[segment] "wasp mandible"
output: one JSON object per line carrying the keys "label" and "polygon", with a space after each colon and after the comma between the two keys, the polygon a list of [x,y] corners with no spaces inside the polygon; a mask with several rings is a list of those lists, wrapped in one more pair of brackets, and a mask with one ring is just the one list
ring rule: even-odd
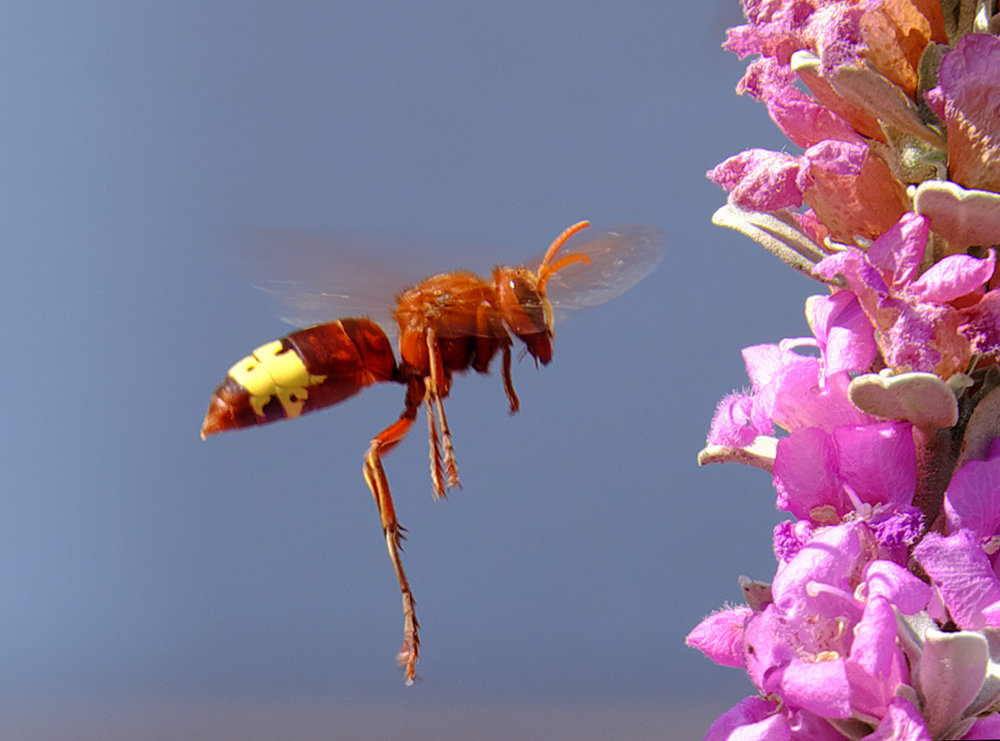
{"label": "wasp mandible", "polygon": [[[386,332],[372,319],[355,317],[317,324],[261,346],[232,366],[212,397],[201,430],[201,436],[293,417],[340,402],[374,383],[393,382],[406,386],[404,408],[398,419],[374,437],[364,457],[363,476],[378,508],[387,548],[403,600],[404,641],[397,657],[409,685],[415,678],[420,645],[415,602],[400,558],[402,533],[381,458],[405,438],[422,407],[426,410],[430,453],[430,476],[435,499],[460,485],[452,437],[442,401],[449,395],[454,373],[471,369],[486,375],[497,353],[501,359],[501,379],[512,415],[521,408],[511,377],[513,334],[537,363],[546,365],[552,360],[554,309],[594,305],[619,295],[651,272],[661,257],[663,236],[652,227],[628,226],[607,229],[574,248],[566,248],[571,238],[590,224],[584,220],[566,229],[549,246],[537,266],[496,266],[488,280],[465,270],[436,274],[397,295],[391,316],[398,328],[398,363]],[[562,300],[550,300],[549,294],[562,294]]]}

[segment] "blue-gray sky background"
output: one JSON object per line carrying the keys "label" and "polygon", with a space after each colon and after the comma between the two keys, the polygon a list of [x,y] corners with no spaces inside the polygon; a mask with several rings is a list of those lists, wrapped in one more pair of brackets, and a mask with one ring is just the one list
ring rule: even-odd
{"label": "blue-gray sky background", "polygon": [[[717,667],[682,643],[686,633],[710,610],[737,599],[736,575],[771,578],[770,528],[778,519],[768,477],[755,469],[695,466],[716,400],[745,381],[740,347],[805,333],[801,299],[817,289],[742,238],[708,223],[725,194],[703,178],[706,169],[744,148],[785,146],[761,107],[732,93],[744,64],[718,48],[726,27],[741,21],[736,3],[609,2],[182,2],[25,2],[6,8],[0,36],[4,74],[1,305],[3,309],[0,559],[0,734],[5,738],[380,738],[407,730],[406,738],[683,738],[701,735],[712,717],[752,691],[741,672]],[[558,326],[554,362],[538,372],[526,361],[513,369],[523,412],[509,418],[498,375],[459,378],[447,406],[464,487],[438,504],[431,500],[424,423],[386,462],[401,521],[409,530],[405,556],[423,628],[422,683],[406,689],[393,660],[402,633],[398,593],[360,468],[367,441],[401,411],[402,389],[387,385],[309,418],[201,441],[197,433],[209,396],[232,362],[286,331],[264,296],[227,264],[218,229],[235,225],[367,229],[497,246],[469,258],[486,264],[535,256],[563,227],[581,219],[654,224],[670,233],[667,255],[657,272],[626,295]]]}

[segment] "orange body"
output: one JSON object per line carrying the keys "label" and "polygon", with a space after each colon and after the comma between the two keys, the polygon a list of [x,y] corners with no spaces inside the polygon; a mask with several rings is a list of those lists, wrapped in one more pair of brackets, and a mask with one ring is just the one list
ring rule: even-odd
{"label": "orange body", "polygon": [[502,358],[502,380],[512,414],[520,408],[511,377],[511,334],[518,337],[538,363],[546,364],[552,359],[553,317],[544,287],[551,276],[570,263],[591,263],[585,254],[571,254],[555,261],[557,252],[573,234],[590,225],[583,221],[568,229],[553,242],[536,270],[525,267],[496,267],[488,281],[468,272],[444,273],[428,278],[397,296],[394,317],[399,326],[398,365],[385,333],[369,319],[349,318],[313,326],[261,347],[235,365],[213,395],[202,429],[202,436],[290,417],[337,403],[373,383],[391,381],[407,385],[404,409],[398,420],[374,437],[365,457],[363,476],[378,506],[386,543],[402,594],[404,615],[404,642],[398,658],[410,683],[414,678],[420,643],[413,598],[400,558],[401,531],[380,457],[406,437],[422,404],[426,408],[429,432],[432,488],[437,497],[459,484],[451,437],[442,402],[450,390],[453,373],[470,369],[485,374],[498,351]]}

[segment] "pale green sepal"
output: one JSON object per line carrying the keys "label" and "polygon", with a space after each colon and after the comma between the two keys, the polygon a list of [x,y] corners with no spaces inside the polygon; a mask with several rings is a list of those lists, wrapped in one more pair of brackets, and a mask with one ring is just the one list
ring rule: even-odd
{"label": "pale green sepal", "polygon": [[812,273],[812,268],[826,255],[814,241],[801,230],[791,215],[783,211],[777,211],[769,213],[743,210],[731,204],[727,204],[716,211],[711,218],[713,224],[735,230],[749,237],[794,269],[813,279],[818,280]]}
{"label": "pale green sepal", "polygon": [[953,391],[942,379],[932,373],[910,372],[891,375],[883,370],[883,374],[866,374],[853,378],[848,388],[848,397],[853,404],[863,411],[881,418],[905,420],[921,428],[949,428],[958,422],[958,402]]}

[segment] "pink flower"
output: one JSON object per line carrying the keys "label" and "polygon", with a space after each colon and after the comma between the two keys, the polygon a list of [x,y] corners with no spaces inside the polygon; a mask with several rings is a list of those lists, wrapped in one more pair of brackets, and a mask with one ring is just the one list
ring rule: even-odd
{"label": "pink flower", "polygon": [[888,505],[895,510],[912,503],[916,480],[916,463],[910,424],[900,422],[887,422],[874,424],[837,427],[830,433],[816,427],[798,429],[779,441],[774,467],[774,481],[778,494],[778,507],[800,518],[829,523],[840,520],[857,509],[862,503],[870,505]]}
{"label": "pink flower", "polygon": [[[744,446],[760,435],[772,434],[776,425],[788,431],[814,426],[829,430],[841,425],[864,424],[874,420],[853,406],[847,398],[848,374],[844,371],[836,371],[826,376],[821,359],[795,353],[795,341],[788,341],[779,345],[761,345],[744,348],[743,356],[752,385],[750,393],[735,393],[726,397],[717,409],[708,439],[710,444]],[[817,344],[816,340],[804,340],[802,345]]]}
{"label": "pink flower", "polygon": [[[930,590],[904,569],[892,563],[872,558],[872,532],[863,523],[851,523],[817,530],[796,556],[780,566],[771,587],[772,600],[755,613],[748,608],[730,608],[707,618],[689,635],[688,644],[700,649],[716,661],[731,666],[743,666],[763,696],[779,699],[786,712],[812,718],[846,719],[856,716],[882,718],[890,713],[899,687],[909,682],[909,669],[898,643],[893,599],[900,602],[896,609],[915,612],[925,607]],[[744,701],[727,717],[726,726],[754,725],[780,715],[775,707]],[[743,658],[740,662],[737,648],[741,645]],[[746,715],[747,708],[759,711]]]}
{"label": "pink flower", "polygon": [[946,378],[967,365],[972,352],[970,340],[957,330],[967,322],[970,311],[955,308],[949,302],[968,296],[978,299],[978,292],[996,269],[992,250],[984,260],[965,255],[954,255],[943,258],[918,277],[918,269],[926,248],[929,232],[926,217],[907,213],[875,241],[867,251],[852,247],[825,258],[813,269],[818,276],[831,280],[841,275],[874,327],[876,342],[888,366],[904,370],[933,371]]}

